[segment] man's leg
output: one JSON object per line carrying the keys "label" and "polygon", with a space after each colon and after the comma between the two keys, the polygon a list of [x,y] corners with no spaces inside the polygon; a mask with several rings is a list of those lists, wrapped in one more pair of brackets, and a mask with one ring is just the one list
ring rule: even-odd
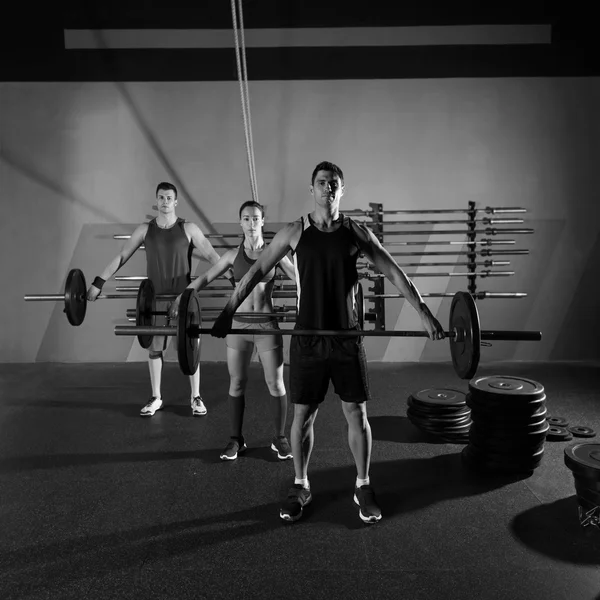
{"label": "man's leg", "polygon": [[152,396],[150,400],[140,411],[140,416],[153,416],[163,405],[161,394],[161,384],[163,360],[163,353],[167,345],[167,338],[163,336],[155,336],[149,349],[149,353],[148,362],[151,386],[152,390]]}
{"label": "man's leg", "polygon": [[359,480],[366,480],[369,476],[369,470],[372,445],[372,437],[370,425],[367,417],[366,402],[356,403],[346,402],[342,401],[342,408],[348,424],[348,441],[350,449],[353,455],[357,470],[357,476]]}
{"label": "man's leg", "polygon": [[189,377],[191,396],[191,407],[193,416],[203,416],[207,414],[207,410],[200,394],[200,364],[193,375]]}
{"label": "man's leg", "polygon": [[312,497],[308,477],[308,468],[310,457],[314,443],[314,423],[318,410],[318,404],[294,404],[294,416],[291,429],[291,444],[293,456],[295,475],[295,480],[288,492],[288,496],[280,508],[280,516],[284,521],[294,522],[301,518],[304,507],[312,501]]}

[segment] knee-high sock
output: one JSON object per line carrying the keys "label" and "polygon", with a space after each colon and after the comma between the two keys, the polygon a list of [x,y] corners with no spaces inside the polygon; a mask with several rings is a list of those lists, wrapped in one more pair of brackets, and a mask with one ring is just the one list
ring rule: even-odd
{"label": "knee-high sock", "polygon": [[231,437],[242,437],[242,431],[243,421],[245,406],[245,394],[237,397],[229,395],[228,397],[230,420],[230,425]]}
{"label": "knee-high sock", "polygon": [[287,413],[287,394],[280,396],[275,396],[271,395],[271,405],[273,421],[276,435],[280,436],[284,435]]}

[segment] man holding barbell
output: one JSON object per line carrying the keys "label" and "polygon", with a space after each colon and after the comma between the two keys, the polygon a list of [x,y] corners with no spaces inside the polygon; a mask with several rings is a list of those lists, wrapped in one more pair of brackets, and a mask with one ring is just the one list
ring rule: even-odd
{"label": "man holding barbell", "polygon": [[[88,301],[95,301],[100,293],[105,281],[112,277],[131,257],[141,245],[145,245],[148,278],[152,281],[156,294],[167,295],[176,295],[182,292],[191,281],[191,259],[194,248],[199,251],[200,257],[214,265],[219,261],[220,257],[197,225],[176,216],[176,209],[178,202],[176,185],[166,182],[162,182],[157,185],[156,194],[158,217],[138,226],[117,256],[109,263],[100,276],[95,278],[87,293]],[[141,416],[150,417],[163,406],[161,391],[161,380],[163,361],[163,353],[167,348],[169,338],[164,336],[154,336],[149,351],[148,361],[152,392],[152,396],[148,403],[141,409]],[[202,416],[208,413],[200,395],[200,373],[199,368],[190,379],[192,415]],[[168,311],[170,301],[156,300],[156,311]],[[167,325],[168,318],[156,316],[157,325]],[[229,274],[233,284],[233,275]]]}
{"label": "man holding barbell", "polygon": [[[355,296],[358,282],[356,263],[360,253],[364,254],[378,270],[384,274],[415,309],[431,339],[444,339],[444,329],[424,303],[416,287],[368,228],[339,212],[339,204],[345,190],[343,174],[338,166],[325,161],[315,167],[309,189],[316,205],[313,212],[283,227],[237,286],[226,306],[213,325],[212,335],[223,338],[231,328],[234,313],[251,291],[284,255],[292,251],[295,265],[297,289],[297,312],[296,329],[357,329],[357,309]],[[313,500],[308,479],[308,465],[314,442],[314,423],[320,403],[324,400],[330,380],[342,402],[342,409],[348,424],[348,441],[358,471],[353,499],[359,507],[359,515],[364,523],[374,523],[382,518],[369,477],[372,437],[365,404],[370,398],[365,350],[361,338],[317,336],[292,336],[290,348],[290,395],[295,410],[291,431],[291,443],[294,460],[295,481],[280,509],[280,518],[292,522],[302,517],[304,507]]]}

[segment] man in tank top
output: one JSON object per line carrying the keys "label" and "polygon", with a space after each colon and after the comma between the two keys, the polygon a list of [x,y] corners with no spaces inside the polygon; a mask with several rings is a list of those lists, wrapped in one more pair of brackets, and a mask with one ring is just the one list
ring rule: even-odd
{"label": "man in tank top", "polygon": [[[131,257],[143,243],[146,251],[147,277],[152,281],[156,295],[176,295],[182,292],[191,281],[191,264],[192,254],[195,249],[202,258],[215,265],[220,257],[196,224],[184,220],[175,214],[178,202],[176,185],[166,182],[162,182],[157,185],[156,194],[158,217],[137,227],[118,255],[109,263],[100,276],[96,277],[89,289],[87,296],[89,301],[94,301],[100,293],[104,283],[116,273]],[[169,338],[165,336],[154,336],[150,347],[148,360],[152,394],[151,398],[141,410],[140,415],[149,417],[164,406],[161,392],[161,380],[163,361],[163,353],[168,346]],[[202,416],[208,413],[200,395],[200,368],[189,378],[191,391],[191,408],[193,416]],[[167,300],[156,300],[156,311],[167,311],[171,302]],[[169,322],[166,317],[156,316],[156,325],[165,325]]]}
{"label": "man in tank top", "polygon": [[[318,164],[312,174],[310,191],[315,203],[313,212],[283,227],[237,286],[225,308],[213,326],[213,336],[224,337],[230,328],[235,310],[256,285],[288,251],[292,250],[296,274],[297,296],[297,329],[357,329],[357,310],[355,297],[358,280],[356,265],[359,254],[364,254],[377,269],[384,274],[419,314],[423,326],[431,339],[444,339],[443,328],[424,303],[416,287],[368,228],[339,212],[339,206],[344,190],[344,178],[341,169],[332,163],[326,162]],[[366,403],[370,398],[365,351],[361,337],[293,336],[290,343],[290,393],[295,412],[290,435],[295,471],[295,481],[280,509],[280,517],[286,521],[296,521],[303,515],[303,509],[312,499],[308,478],[308,465],[314,442],[314,423],[320,403],[324,400],[330,381],[341,400],[343,412],[348,424],[348,441],[357,469],[354,500],[359,507],[359,515],[363,522],[374,523],[382,518],[369,477],[372,440],[370,426],[367,418]]]}

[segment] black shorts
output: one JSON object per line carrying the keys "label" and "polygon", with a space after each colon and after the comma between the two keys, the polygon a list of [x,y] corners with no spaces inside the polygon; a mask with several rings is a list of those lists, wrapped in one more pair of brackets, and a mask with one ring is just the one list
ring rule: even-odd
{"label": "black shorts", "polygon": [[292,336],[290,343],[290,392],[291,402],[297,404],[311,404],[320,403],[324,400],[330,381],[332,381],[335,393],[345,402],[360,403],[371,399],[368,379],[366,355],[362,338],[356,337],[310,336]]}

